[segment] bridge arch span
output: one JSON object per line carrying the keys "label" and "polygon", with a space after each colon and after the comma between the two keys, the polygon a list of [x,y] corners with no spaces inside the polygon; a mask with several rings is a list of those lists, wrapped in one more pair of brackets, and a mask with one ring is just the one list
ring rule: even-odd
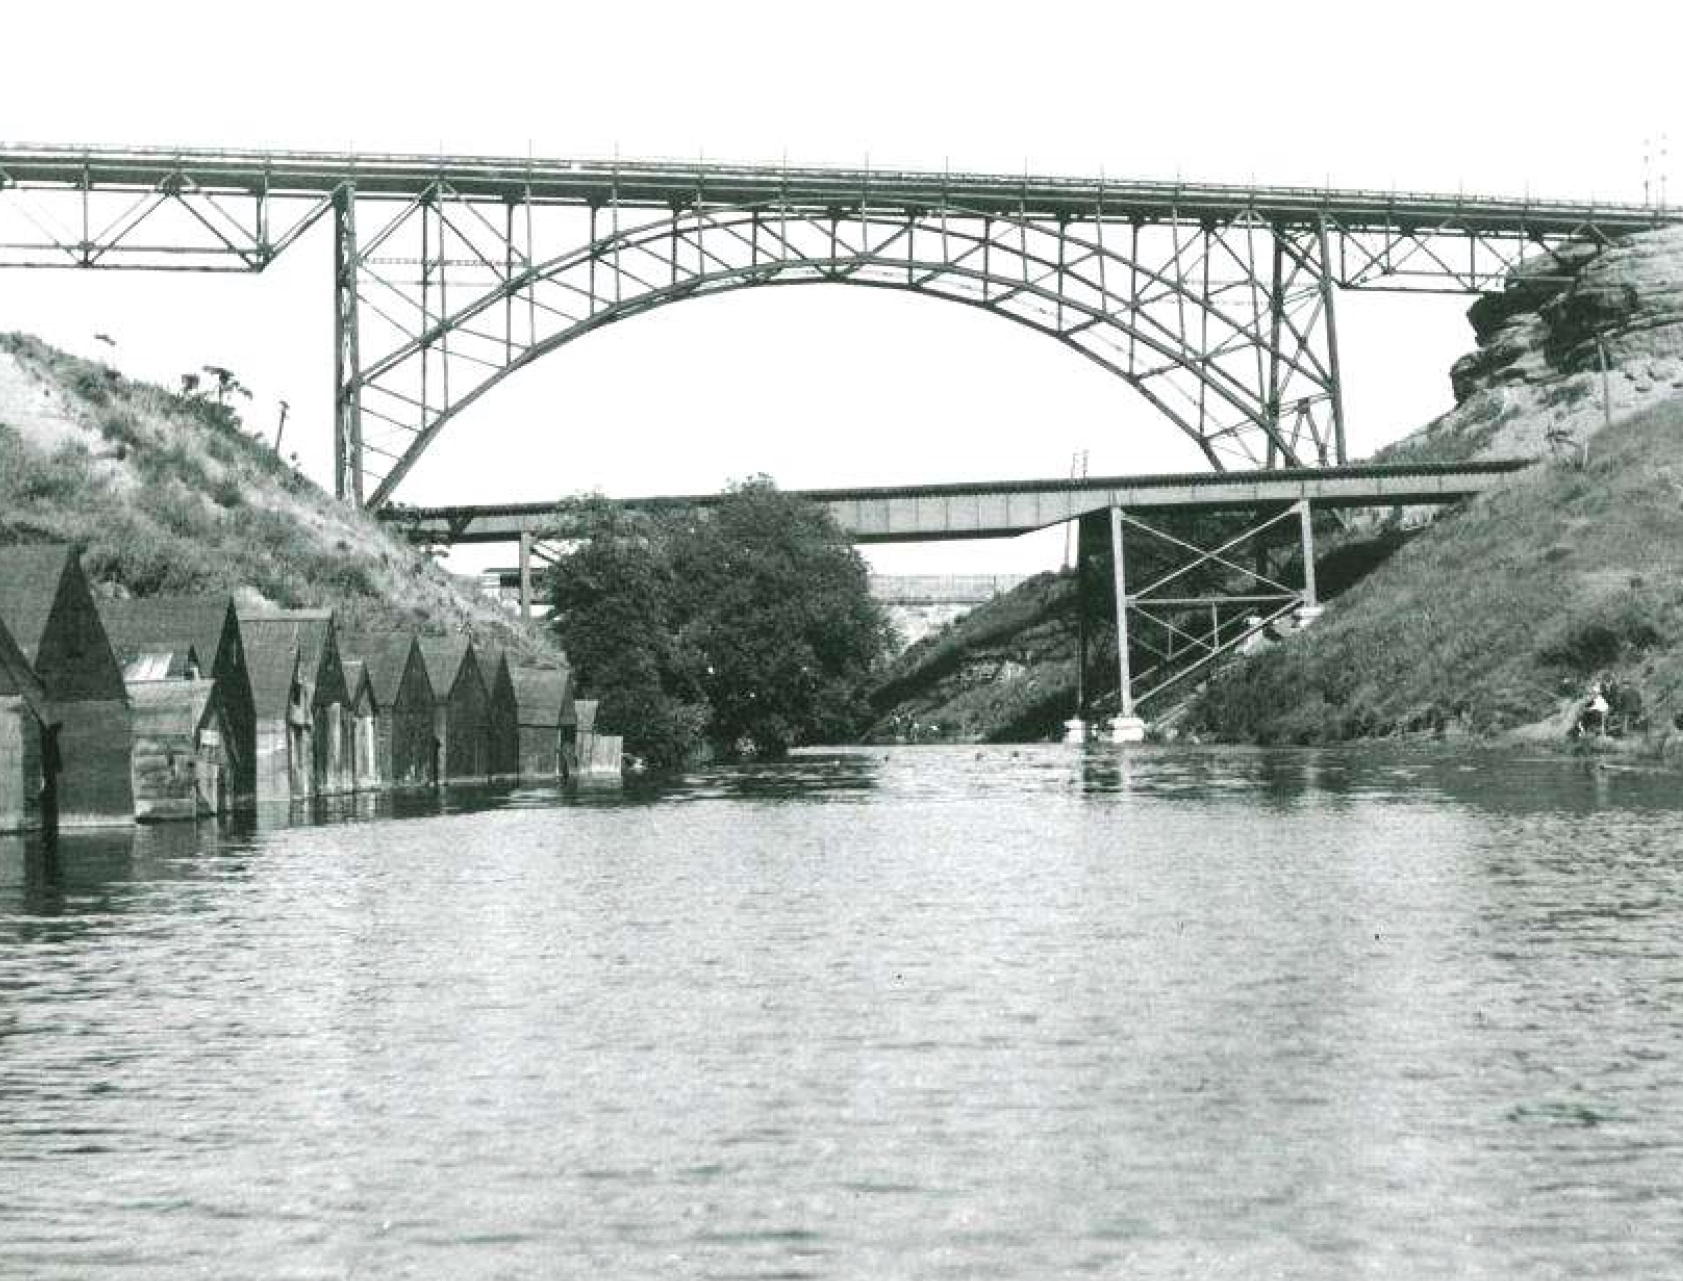
{"label": "bridge arch span", "polygon": [[698,203],[657,215],[592,205],[583,237],[560,252],[539,258],[510,215],[500,230],[476,204],[452,201],[442,188],[410,204],[355,249],[354,228],[341,225],[341,317],[354,308],[353,351],[341,361],[340,422],[354,421],[356,439],[340,447],[343,487],[380,507],[447,423],[502,381],[545,355],[602,327],[681,301],[749,288],[835,283],[908,292],[982,309],[1056,339],[1127,383],[1197,444],[1213,467],[1320,464],[1343,460],[1325,237],[1311,228],[1293,234],[1243,217],[1219,224],[1147,226],[945,207],[931,210],[797,209],[774,203],[718,210]]}

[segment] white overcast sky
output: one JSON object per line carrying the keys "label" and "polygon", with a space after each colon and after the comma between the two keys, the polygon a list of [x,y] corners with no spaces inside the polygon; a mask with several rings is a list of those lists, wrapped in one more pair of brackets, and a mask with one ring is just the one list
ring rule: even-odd
{"label": "white overcast sky", "polygon": [[[507,4],[94,4],[9,5],[0,33],[0,136],[7,141],[691,158],[1035,172],[1642,199],[1645,144],[1664,135],[1683,150],[1683,24],[1670,4],[1436,3],[879,4]],[[572,344],[512,379],[449,427],[398,495],[411,502],[541,499],[596,486],[611,494],[701,491],[761,471],[789,487],[1063,475],[1082,448],[1095,475],[1189,466],[1179,435],[1118,381],[1055,342],[965,307],[840,287],[745,292],[657,311]],[[210,362],[234,368],[256,392],[249,418],[270,423],[282,397],[294,406],[287,438],[313,476],[329,482],[332,351],[329,236],[322,226],[261,277],[192,279],[91,272],[0,272],[0,323],[163,382]],[[1343,294],[1339,309],[1352,453],[1365,454],[1449,407],[1448,363],[1471,344],[1462,299]],[[871,551],[883,569],[1022,572],[1059,559],[1058,538]],[[1649,165],[1683,201],[1675,156]]]}

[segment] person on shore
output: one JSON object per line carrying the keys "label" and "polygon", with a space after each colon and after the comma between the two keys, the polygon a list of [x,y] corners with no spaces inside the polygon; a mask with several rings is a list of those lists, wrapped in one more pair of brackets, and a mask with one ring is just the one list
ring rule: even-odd
{"label": "person on shore", "polygon": [[1601,683],[1597,682],[1591,686],[1591,694],[1579,718],[1578,727],[1581,734],[1589,734],[1592,730],[1599,736],[1605,737],[1607,716],[1610,706]]}

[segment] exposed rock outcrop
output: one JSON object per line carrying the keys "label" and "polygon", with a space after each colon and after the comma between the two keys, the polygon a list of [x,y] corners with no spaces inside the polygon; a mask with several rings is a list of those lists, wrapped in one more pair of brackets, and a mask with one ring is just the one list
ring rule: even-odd
{"label": "exposed rock outcrop", "polygon": [[1419,432],[1380,452],[1379,461],[1543,456],[1579,446],[1604,425],[1602,350],[1607,364],[1606,388],[1613,418],[1621,418],[1677,396],[1683,388],[1683,228],[1668,227],[1632,236],[1606,247],[1578,243],[1527,260],[1512,275],[1506,292],[1480,297],[1467,312],[1478,346],[1455,363],[1450,374],[1457,406]]}

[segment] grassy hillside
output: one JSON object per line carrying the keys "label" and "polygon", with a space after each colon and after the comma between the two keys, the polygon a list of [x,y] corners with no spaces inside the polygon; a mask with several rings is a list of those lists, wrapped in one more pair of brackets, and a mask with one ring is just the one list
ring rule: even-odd
{"label": "grassy hillside", "polygon": [[1613,680],[1621,692],[1615,704],[1634,724],[1664,736],[1683,709],[1683,399],[1632,416],[1594,436],[1588,466],[1544,462],[1441,520],[1347,593],[1314,629],[1251,661],[1235,665],[1213,681],[1191,712],[1188,727],[1226,739],[1268,742],[1309,742],[1423,729],[1494,733],[1527,727],[1537,736],[1564,737],[1592,680]]}
{"label": "grassy hillside", "polygon": [[80,545],[92,580],[132,594],[229,592],[287,607],[330,606],[356,626],[396,625],[438,631],[468,628],[527,653],[542,645],[496,608],[364,516],[342,506],[243,429],[235,413],[207,395],[186,396],[125,378],[107,367],[58,352],[32,337],[0,334],[0,541],[60,541]]}

